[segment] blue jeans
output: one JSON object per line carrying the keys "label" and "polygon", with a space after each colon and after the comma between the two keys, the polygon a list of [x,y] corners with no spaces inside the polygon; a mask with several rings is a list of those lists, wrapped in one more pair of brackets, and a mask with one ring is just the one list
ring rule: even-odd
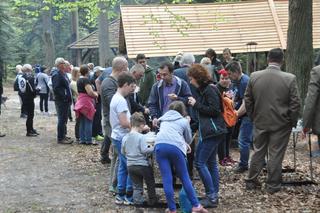
{"label": "blue jeans", "polygon": [[253,125],[249,117],[247,116],[246,116],[242,118],[239,132],[238,143],[240,151],[240,161],[239,166],[242,167],[248,167],[248,163],[249,159],[251,145],[253,140]]}
{"label": "blue jeans", "polygon": [[92,143],[92,127],[93,121],[88,119],[87,117],[81,114],[80,117],[80,123],[79,127],[80,139],[81,142],[90,143]]}
{"label": "blue jeans", "polygon": [[121,141],[113,139],[112,138],[112,142],[115,146],[118,152],[119,164],[117,177],[118,179],[117,189],[118,187],[118,193],[120,196],[124,196],[126,193],[127,192],[133,192],[133,189],[132,182],[128,174],[127,165],[127,160],[125,156],[121,153]]}
{"label": "blue jeans", "polygon": [[58,141],[60,141],[64,139],[67,133],[67,129],[66,125],[68,120],[68,112],[70,107],[69,103],[61,101],[55,101],[56,110],[57,114],[58,121],[57,128],[57,137]]}
{"label": "blue jeans", "polygon": [[199,173],[201,179],[204,185],[206,196],[211,199],[215,199],[218,197],[219,187],[219,171],[217,162],[216,158],[219,144],[224,141],[226,135],[222,134],[222,135],[204,140],[199,140],[199,142],[196,151],[195,161],[195,165]]}
{"label": "blue jeans", "polygon": [[193,207],[199,206],[199,202],[197,198],[196,193],[189,176],[186,161],[186,157],[179,148],[173,145],[161,143],[155,146],[156,159],[159,166],[160,172],[162,177],[163,187],[168,205],[168,208],[172,211],[176,210],[176,206],[174,198],[173,179],[171,166],[175,167],[176,174],[180,179],[188,197]]}

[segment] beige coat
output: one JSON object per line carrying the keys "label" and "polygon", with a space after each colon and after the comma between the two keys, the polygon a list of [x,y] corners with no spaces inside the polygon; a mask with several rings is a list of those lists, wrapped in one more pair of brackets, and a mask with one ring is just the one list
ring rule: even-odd
{"label": "beige coat", "polygon": [[295,75],[281,71],[279,67],[275,65],[269,65],[266,70],[259,71],[252,73],[245,94],[245,104],[247,113],[253,121],[255,127],[262,130],[271,131],[275,131],[287,127],[295,127],[300,113],[300,100]]}
{"label": "beige coat", "polygon": [[319,66],[312,68],[310,75],[310,81],[309,83],[307,96],[305,100],[305,103],[303,115],[303,126],[306,128],[310,128],[312,129],[314,134],[316,134],[320,135],[320,66]]}

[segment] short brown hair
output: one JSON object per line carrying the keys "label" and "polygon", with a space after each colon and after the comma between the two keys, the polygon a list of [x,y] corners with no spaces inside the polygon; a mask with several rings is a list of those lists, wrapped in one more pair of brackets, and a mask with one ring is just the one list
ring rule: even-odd
{"label": "short brown hair", "polygon": [[84,76],[89,72],[89,67],[85,64],[83,65],[81,65],[80,68],[80,73],[83,77]]}
{"label": "short brown hair", "polygon": [[201,88],[211,83],[212,81],[211,75],[210,74],[208,70],[203,66],[199,64],[193,64],[188,70],[188,76],[194,78]]}
{"label": "short brown hair", "polygon": [[183,116],[186,116],[187,114],[185,104],[181,101],[173,101],[169,106],[169,110],[174,110],[178,112]]}
{"label": "short brown hair", "polygon": [[136,112],[131,116],[130,121],[132,127],[139,127],[141,125],[145,125],[146,123],[145,119],[142,113],[140,112]]}

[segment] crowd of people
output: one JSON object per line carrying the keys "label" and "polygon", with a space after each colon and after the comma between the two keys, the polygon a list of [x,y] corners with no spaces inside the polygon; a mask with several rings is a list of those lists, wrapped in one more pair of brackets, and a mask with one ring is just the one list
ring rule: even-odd
{"label": "crowd of people", "polygon": [[[134,65],[129,70],[127,58],[120,56],[115,57],[112,62],[112,66],[107,68],[95,67],[92,63],[74,67],[66,59],[60,58],[55,59],[55,67],[50,70],[40,66],[36,67],[36,75],[33,74],[33,67],[28,64],[16,67],[18,72],[16,89],[21,99],[21,117],[26,117],[26,136],[34,137],[40,134],[33,126],[34,110],[34,97],[40,96],[40,111],[45,115],[49,115],[48,100],[52,93],[57,115],[57,144],[70,144],[75,141],[67,135],[67,123],[71,118],[71,105],[76,114],[75,137],[79,144],[90,145],[97,145],[96,140],[103,140],[101,147],[101,163],[111,163],[110,172],[109,191],[116,194],[115,199],[116,204],[154,205],[159,201],[156,193],[154,172],[150,162],[150,155],[154,155],[160,171],[168,207],[167,212],[176,212],[173,183],[179,178],[190,203],[192,212],[207,212],[206,208],[216,208],[219,203],[219,165],[223,166],[236,164],[233,169],[235,173],[243,173],[249,170],[245,181],[247,190],[262,189],[258,177],[262,169],[266,164],[267,172],[265,191],[269,193],[277,193],[281,188],[282,163],[291,131],[296,125],[301,109],[296,77],[292,74],[281,71],[284,55],[280,48],[270,50],[268,56],[268,65],[265,70],[253,72],[250,76],[243,72],[240,61],[232,57],[230,49],[226,48],[223,52],[224,60],[220,62],[215,51],[209,48],[199,64],[195,63],[195,56],[190,53],[178,53],[173,62],[163,62],[156,71],[147,65],[147,57],[143,54],[138,54]],[[303,115],[304,133],[311,131],[318,136],[320,147],[320,66],[311,70],[311,78]],[[224,110],[222,95],[232,99],[238,123],[234,126],[227,125],[222,114]],[[194,176],[193,167],[197,170],[205,190],[205,197],[199,200],[192,182]],[[237,136],[240,155],[238,162],[231,158],[229,149],[231,138]],[[153,142],[148,139],[148,131],[156,132]],[[147,200],[143,195],[143,182],[147,185]],[[104,130],[102,132],[102,116]]]}

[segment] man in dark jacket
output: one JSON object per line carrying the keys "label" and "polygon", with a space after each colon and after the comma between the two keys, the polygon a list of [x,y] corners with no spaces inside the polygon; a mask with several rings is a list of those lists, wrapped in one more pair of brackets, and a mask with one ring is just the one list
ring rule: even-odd
{"label": "man in dark jacket", "polygon": [[305,133],[309,131],[311,129],[314,134],[318,135],[318,141],[319,149],[317,153],[316,151],[317,156],[320,156],[320,65],[315,67],[311,70],[307,96],[305,100],[305,104],[303,114],[303,123],[304,131]]}
{"label": "man in dark jacket", "polygon": [[55,99],[55,103],[57,114],[58,119],[57,130],[57,140],[58,144],[69,144],[74,143],[72,139],[68,137],[66,137],[67,131],[67,126],[66,126],[68,118],[68,112],[72,102],[72,98],[71,91],[69,86],[69,82],[68,78],[66,74],[67,70],[66,61],[62,58],[58,58],[55,60],[55,64],[56,68],[52,71],[52,85]]}
{"label": "man in dark jacket", "polygon": [[138,54],[136,57],[136,62],[137,64],[141,64],[145,69],[145,71],[143,77],[140,79],[139,84],[140,90],[138,95],[139,95],[141,102],[141,104],[145,106],[147,104],[151,89],[156,80],[156,75],[154,71],[147,65],[147,60],[148,58],[143,54]]}
{"label": "man in dark jacket", "polygon": [[183,80],[173,75],[173,66],[170,62],[165,62],[160,66],[159,73],[161,80],[153,85],[151,91],[149,99],[148,104],[153,125],[156,128],[158,121],[157,119],[163,115],[164,113],[168,111],[168,108],[171,102],[178,100],[182,101],[186,106],[188,101],[188,97],[192,96],[190,89],[187,83]]}
{"label": "man in dark jacket", "polygon": [[27,64],[23,65],[22,70],[23,74],[18,78],[19,90],[21,93],[21,95],[23,107],[27,115],[26,126],[27,132],[26,136],[33,137],[39,135],[35,129],[33,128],[34,108],[35,108],[34,99],[36,96],[35,78],[32,72],[33,70],[31,65],[30,64]]}

